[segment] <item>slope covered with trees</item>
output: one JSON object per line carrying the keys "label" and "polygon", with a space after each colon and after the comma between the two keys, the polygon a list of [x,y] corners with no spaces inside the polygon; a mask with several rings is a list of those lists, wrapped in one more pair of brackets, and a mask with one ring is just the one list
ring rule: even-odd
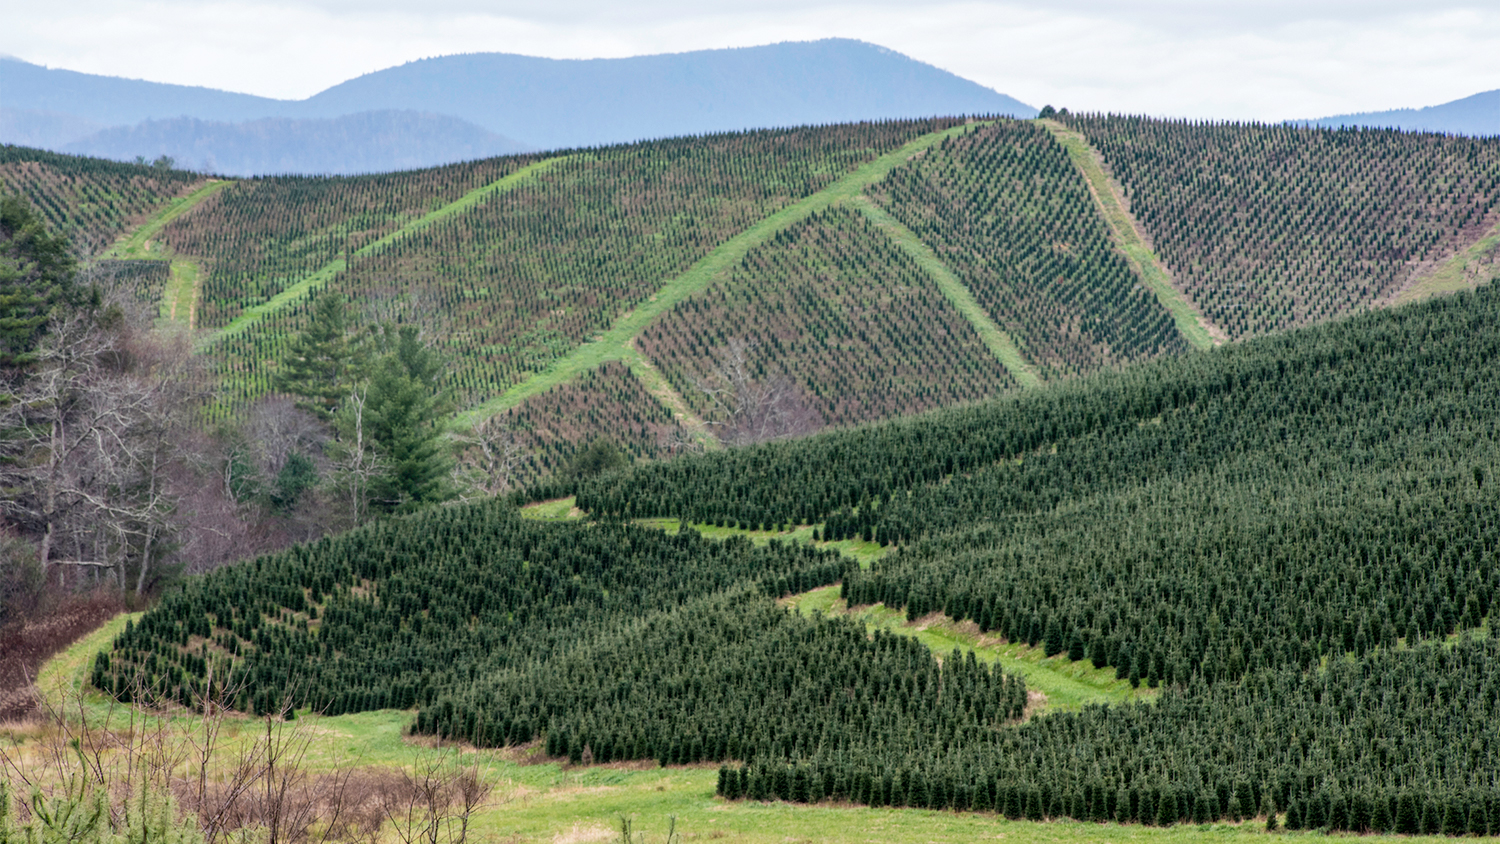
{"label": "slope covered with trees", "polygon": [[640,346],[702,415],[711,416],[718,410],[703,388],[714,390],[712,372],[723,365],[734,339],[746,344],[746,362],[758,380],[787,380],[824,423],[844,426],[988,397],[1015,386],[1015,382],[986,349],[977,333],[942,295],[923,269],[855,210],[838,206],[778,233],[771,243],[754,250],[718,284],[683,303],[642,333]]}
{"label": "slope covered with trees", "polygon": [[168,161],[158,165],[132,164],[51,153],[22,147],[0,144],[0,182],[6,190],[25,196],[53,233],[68,238],[93,255],[103,252],[113,241],[165,203],[190,191],[204,177],[171,167]]}
{"label": "slope covered with trees", "polygon": [[1187,345],[1164,308],[1133,275],[1123,255],[1110,242],[1107,228],[1096,214],[1084,180],[1071,163],[1064,149],[1045,131],[1031,122],[1001,121],[964,137],[950,139],[871,189],[871,196],[928,244],[973,293],[995,321],[1015,338],[1024,356],[1051,379],[1088,372],[1107,365],[1186,351]]}
{"label": "slope covered with trees", "polygon": [[[1499,590],[1494,379],[1500,348],[1500,291],[1485,289],[875,426],[632,467],[574,484],[596,521],[545,525],[519,520],[506,502],[428,511],[220,572],[169,596],[94,663],[94,684],[128,698],[150,688],[192,702],[209,676],[245,678],[240,708],[272,709],[283,699],[339,712],[385,706],[416,707],[415,730],[487,746],[541,740],[547,753],[581,763],[650,758],[665,764],[724,759],[717,786],[722,797],[997,811],[1008,816],[1168,824],[1274,814],[1292,828],[1488,834],[1496,829],[1500,791],[1490,619]],[[771,598],[838,581],[848,602],[902,607],[914,619],[934,612],[1161,689],[1153,701],[1027,718],[1024,684],[957,651],[940,662],[908,637],[874,636],[844,618],[802,617],[776,607]],[[620,521],[643,515],[754,526],[813,521],[832,539],[860,532],[897,546],[867,569],[800,545],[705,541],[690,530],[672,536]]]}
{"label": "slope covered with trees", "polygon": [[1240,123],[1210,124],[1131,117],[1087,115],[1064,118],[1099,151],[1182,290],[1233,339],[1314,323],[1386,302],[1417,277],[1500,223],[1500,140],[1379,129],[1319,129]]}

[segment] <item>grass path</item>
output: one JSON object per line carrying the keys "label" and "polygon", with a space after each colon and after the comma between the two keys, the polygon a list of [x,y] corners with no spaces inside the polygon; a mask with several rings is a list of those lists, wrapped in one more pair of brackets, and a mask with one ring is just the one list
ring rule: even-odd
{"label": "grass path", "polygon": [[852,205],[887,236],[894,244],[915,261],[937,285],[944,295],[976,331],[989,351],[1023,387],[1036,387],[1042,382],[1034,369],[1026,360],[1013,340],[990,316],[977,301],[972,292],[938,257],[928,245],[920,240],[917,235],[862,194],[853,198]]}
{"label": "grass path", "polygon": [[1052,119],[1038,120],[1067,151],[1071,160],[1084,178],[1100,214],[1131,267],[1170,313],[1179,331],[1193,347],[1203,349],[1226,342],[1228,337],[1221,329],[1211,323],[1171,282],[1171,275],[1147,244],[1147,240],[1138,222],[1130,215],[1115,187],[1104,173],[1097,154],[1082,135],[1068,129]]}
{"label": "grass path", "polygon": [[663,407],[667,409],[688,434],[706,450],[717,450],[723,446],[709,430],[707,423],[693,411],[681,394],[674,388],[665,376],[636,346],[633,337],[625,349],[622,361],[641,384]]}
{"label": "grass path", "polygon": [[201,267],[197,262],[171,253],[156,239],[165,226],[204,202],[233,183],[227,180],[211,180],[187,194],[169,202],[112,247],[103,257],[119,259],[164,259],[170,261],[170,276],[164,288],[160,309],[161,318],[176,322],[185,322],[190,329],[196,327],[197,304],[200,294]]}
{"label": "grass path", "polygon": [[1394,298],[1395,305],[1418,301],[1437,295],[1471,289],[1500,278],[1500,262],[1496,253],[1500,251],[1500,226],[1499,224],[1478,241],[1453,256],[1430,274],[1418,277],[1412,284],[1401,291]]}
{"label": "grass path", "polygon": [[[364,256],[399,240],[421,231],[446,218],[469,209],[494,196],[531,183],[538,176],[573,156],[559,156],[534,163],[493,182],[471,191],[454,201],[430,212],[391,233],[356,250],[354,256]],[[245,309],[227,325],[210,337],[210,342],[241,334],[267,316],[290,306],[325,285],[348,267],[345,258],[337,258],[287,287],[264,303]]]}
{"label": "grass path", "polygon": [[601,337],[581,345],[540,372],[459,416],[459,425],[471,426],[494,414],[513,407],[529,397],[544,392],[606,362],[624,359],[634,337],[655,319],[686,298],[702,290],[743,259],[748,252],[786,228],[834,204],[856,198],[866,186],[877,182],[913,156],[946,138],[974,130],[978,124],[967,124],[921,137],[854,170],[825,189],[773,213],[717,247],[682,274],[666,282],[653,296],[622,315]]}
{"label": "grass path", "polygon": [[1113,669],[1097,669],[1088,661],[1071,662],[1065,655],[1047,658],[1041,648],[1007,642],[984,634],[972,623],[959,623],[938,614],[908,622],[903,611],[879,604],[851,609],[839,596],[840,587],[836,585],[785,598],[783,602],[801,612],[848,615],[863,622],[869,631],[879,629],[915,638],[940,658],[948,656],[956,648],[966,653],[972,651],[981,662],[1000,664],[1005,671],[1024,677],[1029,691],[1042,693],[1046,699],[1034,712],[1076,711],[1089,704],[1117,704],[1154,698],[1155,692],[1145,687],[1133,690],[1128,681],[1116,679]]}

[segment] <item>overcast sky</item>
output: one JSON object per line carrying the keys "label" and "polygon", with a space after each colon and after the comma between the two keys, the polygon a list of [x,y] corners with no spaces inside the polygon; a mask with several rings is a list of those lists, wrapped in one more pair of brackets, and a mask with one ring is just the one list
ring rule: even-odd
{"label": "overcast sky", "polygon": [[498,51],[559,58],[617,57],[839,36],[857,38],[891,48],[1031,103],[1171,116],[1273,120],[1435,104],[1500,87],[1500,3],[1447,0],[1247,0],[1014,0],[1010,2],[918,0],[749,0],[723,4],[696,0],[328,0],[283,3],[266,0],[70,0],[61,4],[6,0],[0,52],[57,68],[217,88],[283,98],[303,98],[348,78],[414,59],[463,52]]}

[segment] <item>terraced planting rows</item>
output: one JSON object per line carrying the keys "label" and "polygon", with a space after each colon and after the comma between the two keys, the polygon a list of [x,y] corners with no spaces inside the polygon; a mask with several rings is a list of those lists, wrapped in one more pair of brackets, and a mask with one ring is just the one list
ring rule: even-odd
{"label": "terraced planting rows", "polygon": [[718,364],[733,338],[751,343],[750,357],[757,379],[790,379],[825,423],[840,426],[993,396],[1016,384],[924,270],[859,213],[837,205],[788,228],[748,254],[742,262],[704,292],[679,304],[641,333],[639,348],[662,368],[678,391],[702,414],[710,410],[696,385]]}
{"label": "terraced planting rows", "polygon": [[517,484],[530,484],[559,471],[578,450],[600,436],[606,437],[636,460],[668,457],[681,445],[689,441],[689,435],[667,409],[653,397],[624,364],[611,360],[577,379],[530,398],[515,407],[490,418],[488,427],[513,431],[524,454],[529,455],[516,474]]}
{"label": "terraced planting rows", "polygon": [[1088,114],[1065,120],[1097,149],[1128,196],[1131,212],[1144,224],[1182,289],[1233,339],[1321,321],[1389,301],[1448,257],[1484,235],[1500,221],[1500,140],[1375,129],[1322,130],[1254,124],[1210,124]]}
{"label": "terraced planting rows", "polygon": [[951,138],[867,191],[874,200],[928,244],[1018,345],[1022,356],[1050,380],[1124,362],[1186,351],[1188,346],[1168,313],[1132,272],[1095,211],[1087,186],[1061,146],[1046,132],[1031,122],[1001,121],[961,138]]}
{"label": "terraced planting rows", "polygon": [[185,195],[204,180],[202,176],[184,171],[57,154],[9,145],[0,145],[0,186],[26,196],[51,229],[96,255],[103,252],[119,237],[145,221],[150,214],[173,199]]}

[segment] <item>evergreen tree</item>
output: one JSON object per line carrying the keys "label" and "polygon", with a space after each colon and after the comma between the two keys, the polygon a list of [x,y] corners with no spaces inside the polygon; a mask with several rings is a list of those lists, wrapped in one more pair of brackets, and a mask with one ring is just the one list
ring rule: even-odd
{"label": "evergreen tree", "polygon": [[329,422],[360,377],[364,347],[352,334],[345,302],[342,295],[326,291],[315,300],[307,327],[288,342],[286,352],[273,374],[272,383],[275,390],[299,398],[298,407],[311,412],[324,422]]}
{"label": "evergreen tree", "polygon": [[375,361],[366,399],[365,418],[367,435],[384,464],[384,473],[373,482],[373,498],[388,510],[403,511],[427,503],[445,500],[453,495],[448,482],[451,461],[449,451],[444,443],[440,419],[450,409],[447,397],[438,382],[443,366],[440,354],[424,346],[416,327],[405,326],[392,332],[389,328],[381,339],[389,349]]}
{"label": "evergreen tree", "polygon": [[21,196],[10,194],[0,197],[0,370],[28,365],[50,318],[59,305],[78,301],[79,293],[74,283],[75,262],[71,256],[66,238],[50,234],[41,219]]}

